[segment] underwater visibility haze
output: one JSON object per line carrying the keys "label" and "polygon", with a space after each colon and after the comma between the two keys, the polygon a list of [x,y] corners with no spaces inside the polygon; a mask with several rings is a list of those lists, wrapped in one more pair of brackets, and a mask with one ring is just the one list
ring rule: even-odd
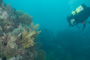
{"label": "underwater visibility haze", "polygon": [[[86,27],[84,31],[82,31],[82,26],[80,23],[80,28],[75,27],[69,27],[68,21],[67,20],[67,16],[71,14],[71,12],[77,8],[79,6],[83,4],[86,4],[87,7],[90,7],[90,0],[0,0],[0,60],[90,60],[90,24],[86,24]],[[90,21],[90,17],[86,20]]]}
{"label": "underwater visibility haze", "polygon": [[68,24],[66,20],[67,15],[71,13],[71,10],[72,12],[75,8],[84,3],[88,6],[89,6],[89,2],[90,2],[89,0],[88,1],[82,0],[81,1],[77,0],[64,0],[66,1],[62,0],[64,1],[60,0],[25,0],[21,1],[23,0],[15,1],[17,0],[11,0],[13,1],[10,0],[6,1],[8,0],[4,0],[6,3],[11,4],[14,8],[18,10],[22,10],[26,12],[32,16],[33,16],[33,19],[35,22],[40,24],[40,28],[47,28],[55,32],[59,30],[64,30],[68,28],[68,25],[66,24]]}

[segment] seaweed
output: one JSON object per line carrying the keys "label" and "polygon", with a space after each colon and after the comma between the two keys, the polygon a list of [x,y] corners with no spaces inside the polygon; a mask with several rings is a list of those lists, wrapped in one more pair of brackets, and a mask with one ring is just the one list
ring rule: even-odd
{"label": "seaweed", "polygon": [[[28,27],[28,30],[30,31],[25,31],[25,29],[22,33],[22,44],[24,48],[28,48],[29,47],[34,46],[35,42],[34,44],[34,40],[36,37],[41,31],[36,31],[38,27],[37,25],[33,26],[32,25],[32,23],[29,29]],[[30,28],[32,27],[32,29]]]}

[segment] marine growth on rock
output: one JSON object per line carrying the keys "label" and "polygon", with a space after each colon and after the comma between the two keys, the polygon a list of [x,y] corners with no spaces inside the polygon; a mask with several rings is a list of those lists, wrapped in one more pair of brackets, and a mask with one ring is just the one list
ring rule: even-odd
{"label": "marine growth on rock", "polygon": [[30,47],[34,47],[35,43],[34,41],[36,38],[36,36],[41,32],[37,30],[39,25],[38,24],[34,25],[32,19],[33,18],[29,15],[21,11],[18,11],[13,8],[12,7],[11,5],[7,4],[6,4],[1,0],[0,1],[0,59],[2,60],[6,60],[4,59],[9,60],[34,60],[34,54],[30,49]]}

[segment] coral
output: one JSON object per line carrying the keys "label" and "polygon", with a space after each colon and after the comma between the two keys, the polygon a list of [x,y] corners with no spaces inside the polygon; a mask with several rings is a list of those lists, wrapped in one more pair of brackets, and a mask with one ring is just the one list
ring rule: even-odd
{"label": "coral", "polygon": [[2,19],[7,19],[8,17],[8,15],[6,11],[5,11],[3,12],[2,13]]}
{"label": "coral", "polygon": [[36,56],[35,60],[45,60],[46,56],[46,54],[44,50],[38,50],[37,53],[37,58]]}
{"label": "coral", "polygon": [[13,36],[11,36],[7,44],[10,48],[14,48],[17,47],[16,42],[15,44],[16,38]]}
{"label": "coral", "polygon": [[19,25],[18,28],[14,29],[10,34],[11,36],[20,37],[18,35],[24,31],[24,27],[23,27]]}
{"label": "coral", "polygon": [[32,22],[32,17],[31,16],[27,14],[22,12],[23,11],[17,11],[17,12],[19,16],[18,18],[20,23],[25,24],[26,24],[30,25]]}
{"label": "coral", "polygon": [[15,59],[17,58],[13,57],[8,60],[17,60]]}

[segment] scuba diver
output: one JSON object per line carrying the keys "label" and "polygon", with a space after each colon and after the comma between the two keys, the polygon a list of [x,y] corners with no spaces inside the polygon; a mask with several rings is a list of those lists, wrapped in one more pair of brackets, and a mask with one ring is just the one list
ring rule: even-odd
{"label": "scuba diver", "polygon": [[[90,15],[90,7],[88,7],[84,4],[80,5],[78,8],[74,9],[76,10],[71,12],[73,13],[69,14],[71,15],[67,17],[67,20],[69,24],[69,26],[77,26],[79,29],[78,24],[81,23],[83,24],[83,29],[81,30],[84,30],[86,26],[86,21]],[[88,23],[90,23],[89,21]]]}

